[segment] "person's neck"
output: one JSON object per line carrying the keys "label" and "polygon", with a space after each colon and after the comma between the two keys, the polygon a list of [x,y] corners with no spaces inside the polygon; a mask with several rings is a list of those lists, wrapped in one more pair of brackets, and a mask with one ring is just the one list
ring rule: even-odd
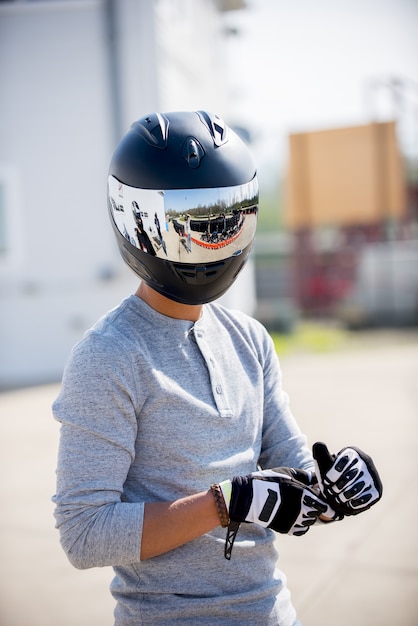
{"label": "person's neck", "polygon": [[176,302],[162,295],[150,287],[142,281],[134,294],[141,299],[152,308],[158,312],[168,317],[196,322],[200,319],[202,312],[202,305],[189,305]]}

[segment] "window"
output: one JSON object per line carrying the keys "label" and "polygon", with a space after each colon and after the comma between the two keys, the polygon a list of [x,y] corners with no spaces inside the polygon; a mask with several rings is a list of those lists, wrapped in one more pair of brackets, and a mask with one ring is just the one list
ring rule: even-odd
{"label": "window", "polygon": [[4,165],[0,163],[0,271],[15,268],[20,265],[22,258],[22,236],[20,204],[18,200],[18,177],[17,172],[13,167]]}
{"label": "window", "polygon": [[7,253],[7,230],[6,217],[5,196],[5,192],[4,185],[3,181],[0,181],[0,255],[2,256]]}

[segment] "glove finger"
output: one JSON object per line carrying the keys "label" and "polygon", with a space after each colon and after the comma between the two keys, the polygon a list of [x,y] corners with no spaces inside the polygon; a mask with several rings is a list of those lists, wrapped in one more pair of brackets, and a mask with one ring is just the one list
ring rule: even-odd
{"label": "glove finger", "polygon": [[302,501],[302,509],[307,520],[313,520],[312,524],[320,514],[324,514],[328,509],[328,505],[324,501],[319,498],[312,492],[305,489]]}
{"label": "glove finger", "polygon": [[365,489],[366,485],[366,484],[364,480],[359,480],[353,484],[343,491],[343,496],[345,500],[351,500]]}
{"label": "glove finger", "polygon": [[328,507],[322,500],[318,498],[314,492],[308,489],[303,489],[303,490],[299,513],[287,531],[288,534],[298,536],[305,534],[318,519],[320,515],[325,513]]}
{"label": "glove finger", "polygon": [[357,453],[361,460],[365,465],[367,469],[367,477],[370,477],[371,482],[375,489],[377,493],[378,498],[382,497],[383,490],[383,486],[379,474],[375,465],[371,457],[360,449],[355,447],[351,448]]}
{"label": "glove finger", "polygon": [[303,484],[307,486],[312,486],[316,481],[316,477],[313,472],[303,470],[298,468],[288,467],[276,467],[269,470],[262,470],[258,472],[254,472],[253,476],[259,477],[265,479],[271,479],[276,480],[280,476],[284,477],[285,476],[289,477],[293,482],[293,480]]}
{"label": "glove finger", "polygon": [[327,473],[326,480],[333,488],[337,492],[342,491],[353,484],[362,474],[362,466],[364,466],[357,453],[353,448],[345,448],[337,454],[333,465]]}
{"label": "glove finger", "polygon": [[323,478],[331,468],[333,466],[335,457],[331,455],[325,443],[321,442],[314,443],[312,448],[313,452],[313,456],[316,462],[316,465],[319,471],[321,477]]}
{"label": "glove finger", "polygon": [[291,472],[294,479],[300,483],[310,487],[316,483],[316,477],[313,472],[308,472],[298,468],[291,468]]}
{"label": "glove finger", "polygon": [[365,493],[360,497],[349,501],[351,506],[354,510],[361,510],[365,507],[369,508],[373,502],[373,500],[377,500],[377,496],[370,492],[369,493]]}

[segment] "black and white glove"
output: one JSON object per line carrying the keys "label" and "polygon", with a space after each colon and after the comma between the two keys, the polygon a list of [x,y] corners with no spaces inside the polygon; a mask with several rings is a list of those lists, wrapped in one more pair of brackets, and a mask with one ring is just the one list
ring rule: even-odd
{"label": "black and white glove", "polygon": [[245,476],[239,476],[219,484],[228,510],[230,520],[225,548],[225,558],[230,559],[233,545],[239,526],[241,522],[251,522],[274,530],[280,533],[299,536],[304,535],[317,520],[321,514],[329,514],[329,508],[325,501],[311,488],[312,480],[312,475],[302,470],[282,467],[269,470],[258,471]]}
{"label": "black and white glove", "polygon": [[344,516],[356,515],[366,510],[379,501],[382,495],[382,484],[377,470],[371,457],[358,448],[354,447],[345,447],[336,455],[330,454],[326,445],[320,441],[313,445],[313,453],[316,469],[316,475],[321,496],[336,512]]}

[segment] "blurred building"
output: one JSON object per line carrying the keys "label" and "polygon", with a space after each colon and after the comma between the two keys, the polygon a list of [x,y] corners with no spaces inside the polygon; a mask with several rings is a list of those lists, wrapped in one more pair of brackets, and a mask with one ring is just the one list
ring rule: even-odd
{"label": "blurred building", "polygon": [[[136,118],[155,110],[208,109],[227,117],[229,105],[224,73],[223,45],[226,34],[223,19],[225,12],[245,8],[244,0],[51,0],[47,2],[21,1],[0,3],[0,341],[0,388],[59,379],[70,348],[97,318],[136,288],[137,280],[121,261],[108,220],[106,204],[106,184],[109,159],[117,142]],[[250,306],[248,285],[238,286],[233,300],[243,307]]]}
{"label": "blurred building", "polygon": [[399,119],[354,126],[290,134],[282,231],[259,236],[256,242],[257,317],[270,329],[290,331],[299,317],[333,318],[351,327],[378,325],[418,325],[418,218],[416,166],[413,159],[407,157],[399,138]]}
{"label": "blurred building", "polygon": [[390,226],[406,221],[406,187],[402,161],[397,139],[395,123],[391,121],[318,131],[291,134],[289,140],[289,159],[285,221],[295,240],[294,271],[295,296],[302,310],[308,313],[328,314],[335,303],[345,296],[354,281],[358,257],[363,246],[368,243],[385,240]]}
{"label": "blurred building", "polygon": [[[405,156],[401,150],[395,120],[349,127],[294,133],[289,136],[289,149],[284,216],[285,237],[276,247],[264,245],[257,257],[258,312],[268,326],[285,326],[294,314],[312,317],[336,317],[351,326],[367,324],[418,324],[418,210],[406,175]],[[261,267],[266,268],[263,278],[259,271]]]}

